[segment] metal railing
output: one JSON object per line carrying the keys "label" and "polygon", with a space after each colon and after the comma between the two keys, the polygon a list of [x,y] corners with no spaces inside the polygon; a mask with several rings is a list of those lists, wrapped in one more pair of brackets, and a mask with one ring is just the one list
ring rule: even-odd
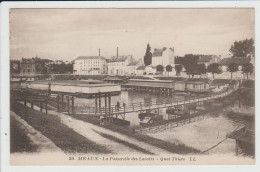
{"label": "metal railing", "polygon": [[215,92],[209,95],[204,95],[193,97],[191,97],[187,99],[174,99],[174,100],[170,102],[154,100],[146,102],[138,102],[125,104],[125,106],[120,105],[122,106],[113,105],[110,107],[111,108],[102,106],[103,107],[94,107],[86,106],[88,105],[82,103],[80,104],[75,104],[75,109],[76,113],[93,114],[104,115],[109,113],[110,114],[118,114],[123,113],[136,112],[144,110],[150,110],[159,108],[163,108],[182,105],[199,102],[219,98],[226,96],[231,93],[238,88],[236,87],[233,88],[227,88],[217,92]]}

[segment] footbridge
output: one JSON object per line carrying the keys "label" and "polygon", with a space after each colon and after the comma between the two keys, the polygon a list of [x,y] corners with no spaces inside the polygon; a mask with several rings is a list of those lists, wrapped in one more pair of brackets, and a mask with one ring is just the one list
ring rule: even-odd
{"label": "footbridge", "polygon": [[105,106],[98,106],[92,107],[84,106],[87,104],[75,104],[74,110],[76,114],[89,115],[97,116],[107,118],[115,116],[116,117],[121,116],[124,120],[125,118],[125,114],[129,113],[138,112],[142,113],[143,112],[151,112],[152,110],[156,110],[164,108],[174,108],[177,106],[183,106],[187,105],[194,104],[196,105],[201,103],[204,102],[214,101],[215,99],[219,99],[229,95],[238,89],[239,85],[234,85],[234,87],[230,87],[226,89],[219,92],[214,93],[207,95],[192,97],[191,97],[187,99],[176,99],[171,102],[160,102],[156,101],[144,102],[137,102],[129,104],[127,104],[113,105],[109,104],[112,102],[109,99],[108,103],[106,99],[105,100]]}

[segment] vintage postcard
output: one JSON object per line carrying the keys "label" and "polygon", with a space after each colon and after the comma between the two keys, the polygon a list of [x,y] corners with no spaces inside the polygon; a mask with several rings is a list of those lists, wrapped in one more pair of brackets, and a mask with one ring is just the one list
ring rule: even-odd
{"label": "vintage postcard", "polygon": [[10,166],[83,165],[239,165],[255,165],[255,47],[255,8],[249,8],[9,8],[9,16],[10,112]]}

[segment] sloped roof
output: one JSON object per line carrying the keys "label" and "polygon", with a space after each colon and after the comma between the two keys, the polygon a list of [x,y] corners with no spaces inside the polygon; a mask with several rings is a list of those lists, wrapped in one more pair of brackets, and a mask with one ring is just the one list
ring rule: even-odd
{"label": "sloped roof", "polygon": [[154,49],[154,51],[152,55],[153,57],[162,56],[162,54],[164,50],[162,49]]}
{"label": "sloped roof", "polygon": [[242,64],[250,63],[250,59],[251,61],[250,57],[229,57],[231,58],[226,58],[222,59],[219,63],[221,65],[228,65],[233,63],[239,65],[244,65]]}
{"label": "sloped roof", "polygon": [[78,60],[91,59],[104,59],[104,60],[106,59],[102,56],[80,56],[74,60]]}
{"label": "sloped roof", "polygon": [[212,58],[214,56],[210,55],[202,55],[204,56],[200,56],[198,60],[198,62],[209,62]]}
{"label": "sloped roof", "polygon": [[145,66],[140,66],[136,69],[139,70],[145,70]]}
{"label": "sloped roof", "polygon": [[115,58],[107,59],[108,64],[109,63],[116,62],[123,62],[128,58],[126,57],[118,57],[120,58]]}
{"label": "sloped roof", "polygon": [[127,65],[128,66],[135,66],[139,63],[135,61],[136,62],[132,62]]}

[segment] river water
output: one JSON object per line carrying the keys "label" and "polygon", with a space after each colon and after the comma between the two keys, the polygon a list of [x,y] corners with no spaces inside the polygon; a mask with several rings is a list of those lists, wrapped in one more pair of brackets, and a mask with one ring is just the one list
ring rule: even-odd
{"label": "river water", "polygon": [[[250,130],[254,130],[254,120],[250,117],[254,116],[254,104],[250,103],[241,96],[236,101],[225,108],[216,115],[209,115],[204,119],[203,119],[183,125],[179,127],[167,129],[163,131],[157,132],[145,133],[152,137],[179,144],[181,143],[195,148],[199,150],[204,151],[208,149],[222,141],[224,141],[213,149],[206,152],[212,154],[224,154],[235,155],[236,153],[235,149],[236,145],[235,140],[229,139],[225,139],[227,134],[231,132],[238,127],[244,125]],[[120,95],[111,97],[111,104],[114,105],[119,101],[122,107],[122,103],[128,104],[140,102],[147,103],[151,101],[162,102],[166,103],[175,100],[183,100],[190,97],[195,95],[180,94],[176,94],[169,96],[164,95],[160,95],[156,93],[140,91],[122,91]],[[138,113],[129,113],[125,115],[126,120],[130,121],[130,127],[139,126],[140,120],[138,117]],[[94,99],[76,99],[74,103],[82,103],[86,104],[90,106],[94,106]],[[166,120],[170,117],[166,113],[166,109],[160,109],[159,115],[162,115],[163,119]],[[240,156],[246,156],[253,157],[253,155],[245,150],[240,150]],[[102,98],[102,106],[104,106],[104,98]],[[230,111],[235,112],[230,115]]]}
{"label": "river water", "polygon": [[[150,104],[148,103],[152,101],[158,103],[168,103],[174,101],[181,101],[195,95],[189,95],[184,93],[174,94],[170,96],[163,95],[156,93],[152,92],[136,91],[122,91],[120,95],[114,96],[111,97],[111,106],[115,106],[119,101],[121,108],[124,102],[127,106],[133,104],[131,103],[136,103],[140,102],[146,104]],[[140,118],[139,120],[137,111],[132,113],[127,113],[125,116],[126,120],[130,121],[130,126],[139,126],[140,122]],[[95,105],[95,100],[93,99],[88,99],[78,98],[76,99],[75,100],[75,104],[87,104],[85,105],[90,106],[94,107]],[[159,114],[163,116],[163,119],[167,120],[168,119],[168,115],[166,113],[166,109],[160,109],[160,110]],[[101,103],[103,107],[105,104],[105,100],[104,98],[105,97],[101,98]]]}

